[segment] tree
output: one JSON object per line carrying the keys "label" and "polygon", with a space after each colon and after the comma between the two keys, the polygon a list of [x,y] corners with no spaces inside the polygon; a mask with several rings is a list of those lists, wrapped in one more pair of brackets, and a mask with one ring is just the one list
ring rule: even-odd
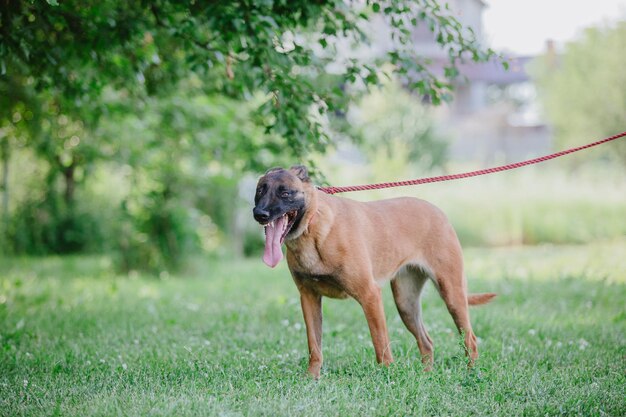
{"label": "tree", "polygon": [[[374,85],[379,83],[381,65],[389,61],[411,87],[430,97],[433,103],[449,98],[450,80],[456,76],[456,64],[460,59],[487,60],[494,52],[481,48],[470,29],[464,27],[434,0],[346,2],[342,0],[274,0],[209,2],[158,0],[152,2],[107,0],[49,1],[10,1],[0,3],[0,72],[3,78],[17,73],[33,78],[37,90],[54,89],[67,100],[67,107],[80,108],[87,103],[98,104],[105,85],[124,90],[139,97],[162,92],[192,72],[204,76],[206,91],[243,99],[260,92],[266,97],[259,109],[260,119],[266,130],[282,137],[296,158],[303,158],[313,150],[322,151],[329,143],[328,133],[310,111],[322,113],[335,111],[346,95],[354,94],[355,89],[339,87],[353,84]],[[333,47],[340,38],[360,42],[367,40],[362,24],[375,15],[383,16],[393,30],[394,46],[383,60],[369,63],[349,61],[340,77],[340,84],[322,88],[314,83],[315,77],[325,73],[326,64],[334,59]],[[411,28],[420,24],[428,25],[438,42],[448,51],[449,64],[442,79],[429,72],[428,64],[410,45]]]}
{"label": "tree", "polygon": [[[13,137],[1,137],[3,159],[8,159],[16,132],[24,132],[25,141],[49,167],[45,202],[29,202],[20,223],[24,227],[38,226],[35,214],[44,209],[61,219],[54,227],[33,234],[40,248],[50,244],[40,236],[66,236],[70,225],[87,224],[76,221],[75,202],[78,188],[85,183],[93,166],[111,161],[132,167],[133,181],[146,184],[125,200],[132,235],[151,252],[159,269],[162,255],[177,256],[188,233],[187,221],[199,204],[188,199],[197,189],[190,185],[207,164],[221,168],[212,174],[213,184],[230,184],[229,172],[259,171],[280,158],[306,160],[313,152],[322,152],[333,142],[325,119],[345,114],[348,105],[369,87],[381,85],[383,66],[391,64],[403,84],[436,103],[450,99],[451,81],[457,74],[456,65],[461,60],[485,61],[494,53],[480,46],[470,28],[464,27],[434,0],[345,1],[341,0],[247,0],[208,2],[189,0],[122,1],[118,0],[0,1],[0,128]],[[392,48],[382,57],[366,61],[346,59],[338,74],[326,75],[328,64],[336,60],[336,45],[341,42],[367,43],[366,22],[375,17],[384,19],[391,29]],[[427,25],[449,57],[444,74],[438,77],[411,44],[412,29],[418,25]],[[67,247],[80,250],[82,242],[73,233]],[[218,111],[227,111],[229,119],[211,125]],[[183,174],[190,163],[197,168],[191,180]]]}
{"label": "tree", "polygon": [[[567,44],[563,53],[559,57],[545,56],[535,62],[532,71],[540,93],[539,97],[545,109],[548,120],[554,127],[556,138],[563,147],[577,145],[586,140],[590,141],[613,135],[624,130],[626,110],[626,58],[624,52],[624,42],[626,38],[626,21],[621,21],[612,26],[591,28],[587,29],[578,40]],[[618,149],[622,163],[626,166],[626,143],[622,140],[604,149],[611,154],[613,149]]]}
{"label": "tree", "polygon": [[12,148],[18,143],[25,143],[29,137],[38,134],[39,123],[31,123],[36,114],[29,109],[38,107],[35,103],[37,99],[33,91],[25,85],[23,78],[19,76],[7,76],[0,83],[0,161],[1,167],[0,190],[2,194],[2,202],[0,208],[0,242],[6,247],[3,241],[6,237],[9,226],[10,191],[9,186],[9,166]]}
{"label": "tree", "polygon": [[[383,166],[382,171],[389,175],[389,161],[393,161],[395,166],[402,170],[412,167],[418,172],[424,172],[437,167],[441,168],[445,162],[447,148],[447,144],[435,130],[434,121],[428,107],[421,103],[418,98],[409,94],[400,87],[396,80],[391,79],[383,88],[373,90],[360,101],[359,106],[349,113],[347,118],[351,124],[350,132],[353,136],[359,139],[363,149],[370,160],[374,172],[378,166]],[[406,171],[393,174],[406,175]]]}
{"label": "tree", "polygon": [[237,192],[237,183],[245,171],[264,169],[275,159],[267,149],[270,145],[280,150],[280,140],[276,137],[264,137],[262,129],[254,123],[251,114],[259,98],[244,103],[222,96],[207,96],[199,87],[200,81],[195,77],[180,83],[177,91],[169,96],[148,99],[143,107],[132,112],[116,111],[101,123],[97,136],[116,137],[114,153],[118,155],[116,162],[124,167],[130,189],[123,195],[120,231],[114,233],[120,247],[120,261],[124,269],[146,268],[158,272],[177,267],[187,253],[192,253],[199,247],[216,246],[215,237],[207,236],[207,226],[214,226],[223,232],[231,232]]}
{"label": "tree", "polygon": [[[34,86],[34,78],[10,72],[0,84],[0,152],[2,156],[3,226],[3,236],[11,235],[14,246],[35,248],[32,252],[38,253],[76,251],[84,248],[84,240],[78,237],[89,235],[77,230],[85,225],[76,221],[75,203],[75,192],[94,162],[100,160],[102,141],[89,140],[97,121],[96,105],[88,103],[78,106],[53,87],[38,92]],[[42,202],[37,192],[31,193],[27,201],[16,202],[24,218],[43,218],[47,220],[38,222],[22,221],[18,227],[23,242],[39,242],[32,244],[17,243],[15,226],[11,229],[9,207],[9,162],[12,150],[28,146],[42,162],[47,171],[44,181],[43,193],[45,197]]]}

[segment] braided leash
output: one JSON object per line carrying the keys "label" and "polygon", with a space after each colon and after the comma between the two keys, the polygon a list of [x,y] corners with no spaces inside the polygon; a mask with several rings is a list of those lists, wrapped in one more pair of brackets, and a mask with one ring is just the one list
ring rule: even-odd
{"label": "braided leash", "polygon": [[457,174],[437,176],[411,180],[392,182],[387,182],[372,184],[349,186],[342,186],[336,187],[332,186],[326,187],[318,187],[318,189],[328,194],[370,190],[423,184],[428,183],[440,182],[459,179],[472,177],[510,170],[529,165],[535,164],[589,148],[618,139],[622,137],[626,136],[626,131],[610,137],[585,145],[558,152],[544,156],[520,162],[513,163],[501,166]]}

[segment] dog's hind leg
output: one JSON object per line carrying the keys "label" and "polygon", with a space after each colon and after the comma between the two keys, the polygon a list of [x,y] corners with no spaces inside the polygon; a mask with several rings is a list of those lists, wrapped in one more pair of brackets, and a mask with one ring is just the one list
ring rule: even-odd
{"label": "dog's hind leg", "polygon": [[426,370],[431,370],[433,361],[433,343],[427,332],[422,319],[421,299],[421,292],[425,283],[429,278],[427,274],[419,269],[408,266],[400,270],[391,282],[392,291],[396,306],[403,322],[407,328],[415,338],[422,357],[422,361]]}
{"label": "dog's hind leg", "polygon": [[462,268],[448,267],[442,267],[435,273],[435,280],[436,286],[449,311],[458,330],[464,337],[466,352],[469,359],[470,368],[478,357],[478,353],[476,337],[472,329],[469,312],[467,288],[465,278],[463,274]]}

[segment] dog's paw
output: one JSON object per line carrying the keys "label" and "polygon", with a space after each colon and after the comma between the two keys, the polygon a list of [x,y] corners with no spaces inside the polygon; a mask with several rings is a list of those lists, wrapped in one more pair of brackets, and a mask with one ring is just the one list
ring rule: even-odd
{"label": "dog's paw", "polygon": [[308,376],[315,380],[319,380],[320,378],[321,368],[321,364],[313,364],[308,367],[308,368],[307,372]]}

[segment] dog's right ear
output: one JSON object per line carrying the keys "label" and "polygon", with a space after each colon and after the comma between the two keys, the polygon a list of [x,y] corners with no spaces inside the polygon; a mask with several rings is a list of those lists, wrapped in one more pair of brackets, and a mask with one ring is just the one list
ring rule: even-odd
{"label": "dog's right ear", "polygon": [[305,182],[309,182],[310,180],[308,173],[308,171],[306,167],[302,165],[295,165],[290,168],[289,171],[296,176],[302,181]]}
{"label": "dog's right ear", "polygon": [[266,171],[264,175],[267,175],[273,172],[275,172],[279,171],[284,170],[283,168],[279,167],[273,167]]}

